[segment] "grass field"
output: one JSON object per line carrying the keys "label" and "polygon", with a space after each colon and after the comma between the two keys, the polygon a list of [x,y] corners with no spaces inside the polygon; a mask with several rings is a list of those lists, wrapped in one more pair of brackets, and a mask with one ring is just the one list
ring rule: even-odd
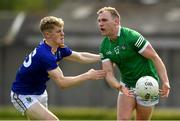
{"label": "grass field", "polygon": [[[81,108],[73,107],[75,108],[69,107],[51,107],[50,110],[57,115],[60,119],[65,120],[115,120],[116,118],[116,110],[112,108]],[[180,109],[160,109],[156,108],[154,112],[152,118],[152,120],[180,120]],[[0,107],[0,120],[24,120],[27,119],[23,116],[12,107]],[[133,117],[132,118],[133,120]]]}

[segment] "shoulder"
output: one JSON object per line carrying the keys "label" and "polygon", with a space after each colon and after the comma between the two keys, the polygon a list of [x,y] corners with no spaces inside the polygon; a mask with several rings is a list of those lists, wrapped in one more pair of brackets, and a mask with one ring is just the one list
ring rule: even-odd
{"label": "shoulder", "polygon": [[106,49],[106,47],[110,45],[110,42],[108,37],[104,37],[99,47],[99,50],[102,51]]}
{"label": "shoulder", "polygon": [[64,57],[68,56],[72,54],[72,49],[70,48],[66,45],[62,48],[63,47],[59,48],[58,49],[57,51],[61,53],[63,57]]}
{"label": "shoulder", "polygon": [[123,38],[129,43],[131,44],[135,44],[139,39],[144,39],[144,38],[140,33],[135,30],[129,28],[123,27],[121,31],[122,33]]}
{"label": "shoulder", "polygon": [[50,60],[54,59],[54,57],[51,51],[51,48],[48,46],[42,43],[41,43],[37,46],[36,50],[37,48],[37,54],[41,60],[45,60],[46,59],[47,60],[52,59]]}
{"label": "shoulder", "polygon": [[124,28],[124,31],[126,40],[131,47],[132,47],[140,53],[145,49],[143,48],[146,48],[149,43],[148,40],[147,40],[138,32],[132,29],[126,28]]}
{"label": "shoulder", "polygon": [[59,47],[58,50],[66,50],[64,51],[68,50],[71,50],[71,48],[66,45],[63,46],[65,47]]}
{"label": "shoulder", "polygon": [[110,42],[108,37],[104,37],[101,43],[101,46],[103,46],[108,43]]}
{"label": "shoulder", "polygon": [[139,37],[141,34],[137,31],[133,29],[125,27],[122,27],[122,30],[121,30],[124,35],[128,37]]}

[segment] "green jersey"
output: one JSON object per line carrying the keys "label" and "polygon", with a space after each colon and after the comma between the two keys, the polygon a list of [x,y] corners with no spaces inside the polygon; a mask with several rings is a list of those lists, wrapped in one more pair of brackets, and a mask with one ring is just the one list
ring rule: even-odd
{"label": "green jersey", "polygon": [[148,75],[153,77],[157,80],[159,81],[159,78],[156,71],[152,61],[142,56],[140,53],[142,53],[148,45],[149,43],[142,35],[135,31],[131,29],[123,27],[119,27],[119,31],[117,40],[113,41],[112,41],[107,37],[104,38],[101,44],[100,49],[100,53],[102,61],[104,61],[109,60],[117,65],[120,71],[121,75],[121,81],[127,85],[129,87],[135,87],[135,85],[138,79],[143,76],[147,76]]}

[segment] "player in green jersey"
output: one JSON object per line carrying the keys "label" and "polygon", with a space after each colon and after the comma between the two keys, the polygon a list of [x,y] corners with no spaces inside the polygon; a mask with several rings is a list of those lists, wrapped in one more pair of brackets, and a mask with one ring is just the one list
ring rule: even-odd
{"label": "player in green jersey", "polygon": [[[97,13],[98,15],[98,19],[97,17],[99,29],[104,37],[100,47],[100,52],[102,60],[102,66],[106,73],[106,79],[110,86],[119,90],[120,91],[117,102],[117,120],[130,120],[132,115],[133,111],[136,110],[136,120],[147,120],[151,118],[152,110],[153,112],[154,105],[158,103],[159,99],[152,100],[147,102],[132,94],[132,91],[137,81],[140,77],[148,75],[153,77],[157,80],[161,79],[162,85],[160,92],[161,97],[168,97],[170,89],[170,86],[165,66],[160,58],[149,42],[139,33],[134,30],[127,28],[121,26],[120,20],[120,16],[118,12],[115,8],[109,7],[105,7],[100,9]],[[121,82],[118,82],[114,75],[113,68],[113,63],[115,63],[119,69],[121,74]]]}

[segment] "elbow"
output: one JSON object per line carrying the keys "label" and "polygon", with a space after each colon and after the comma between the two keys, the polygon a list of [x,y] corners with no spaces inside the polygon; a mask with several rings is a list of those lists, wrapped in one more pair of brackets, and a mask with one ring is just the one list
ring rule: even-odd
{"label": "elbow", "polygon": [[63,90],[67,88],[66,87],[61,85],[60,84],[60,88]]}
{"label": "elbow", "polygon": [[66,89],[67,88],[66,81],[67,80],[65,80],[61,78],[60,80],[59,78],[58,85],[60,88],[61,89]]}
{"label": "elbow", "polygon": [[64,90],[65,89],[68,87],[64,84],[66,83],[61,82],[59,85],[60,88]]}

